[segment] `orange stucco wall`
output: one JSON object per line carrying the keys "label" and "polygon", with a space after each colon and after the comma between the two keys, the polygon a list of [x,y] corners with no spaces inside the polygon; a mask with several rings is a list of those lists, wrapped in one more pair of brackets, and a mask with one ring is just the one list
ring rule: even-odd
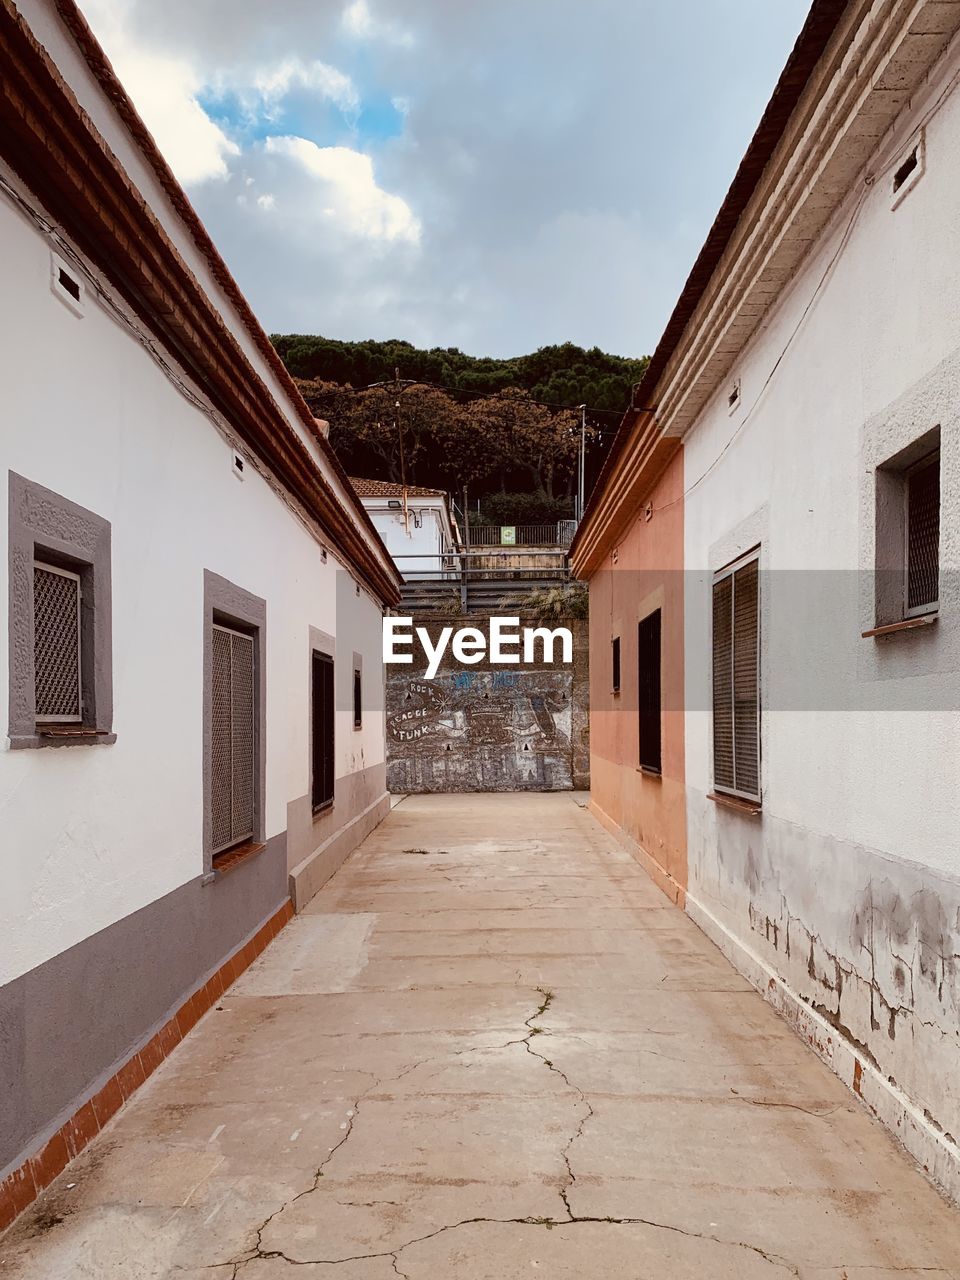
{"label": "orange stucco wall", "polygon": [[[642,859],[661,887],[675,900],[682,901],[687,882],[687,859],[684,748],[683,577],[683,450],[677,453],[616,544],[616,562],[611,548],[590,580],[591,798],[594,811],[609,827],[626,835],[628,844],[639,846]],[[662,777],[653,777],[639,770],[638,673],[638,622],[655,608],[661,607]],[[621,689],[617,696],[612,691],[611,641],[619,635],[621,650]],[[654,509],[650,520],[644,513],[649,501]]]}

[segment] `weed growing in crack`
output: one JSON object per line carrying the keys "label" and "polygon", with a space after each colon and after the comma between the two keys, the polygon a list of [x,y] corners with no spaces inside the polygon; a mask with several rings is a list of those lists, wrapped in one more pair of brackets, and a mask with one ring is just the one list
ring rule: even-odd
{"label": "weed growing in crack", "polygon": [[554,999],[554,992],[538,987],[537,992],[543,997],[541,1005],[529,1019],[527,1019],[527,1024],[546,1013],[550,1007]]}

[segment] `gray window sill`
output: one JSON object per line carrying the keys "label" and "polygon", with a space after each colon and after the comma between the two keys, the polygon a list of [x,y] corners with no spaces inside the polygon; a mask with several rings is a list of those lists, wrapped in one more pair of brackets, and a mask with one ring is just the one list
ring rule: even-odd
{"label": "gray window sill", "polygon": [[112,745],[117,741],[117,735],[111,732],[91,730],[89,732],[62,734],[64,733],[37,733],[30,735],[14,735],[9,738],[10,750],[70,747],[104,745]]}

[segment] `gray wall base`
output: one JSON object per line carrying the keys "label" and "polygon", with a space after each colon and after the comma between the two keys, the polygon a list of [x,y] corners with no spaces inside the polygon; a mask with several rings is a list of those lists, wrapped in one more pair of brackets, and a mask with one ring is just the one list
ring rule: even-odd
{"label": "gray wall base", "polygon": [[287,900],[285,832],[271,838],[261,853],[205,884],[201,875],[0,988],[0,1077],[5,1089],[0,1109],[0,1171],[15,1167],[45,1135],[56,1130],[132,1055],[197,987]]}
{"label": "gray wall base", "polygon": [[390,810],[390,795],[385,791],[342,828],[329,837],[291,869],[289,876],[289,893],[298,914],[340,867],[357,846],[377,827]]}

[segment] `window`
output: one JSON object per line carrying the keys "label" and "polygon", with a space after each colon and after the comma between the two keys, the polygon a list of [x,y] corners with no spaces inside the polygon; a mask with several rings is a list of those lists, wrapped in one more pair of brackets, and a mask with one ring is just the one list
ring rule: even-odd
{"label": "window", "polygon": [[612,640],[612,691],[619,694],[621,685],[621,665],[620,638],[617,637]]}
{"label": "window", "polygon": [[354,728],[358,729],[362,727],[362,672],[361,668],[355,665],[353,672],[353,710]]}
{"label": "window", "polygon": [[714,783],[716,790],[753,800],[760,800],[759,595],[759,562],[757,552],[716,574],[713,587],[713,717]]}
{"label": "window", "polygon": [[938,451],[911,468],[906,474],[905,491],[906,515],[905,584],[905,616],[909,617],[933,611],[937,607],[939,598],[940,481],[940,456]]}
{"label": "window", "polygon": [[82,723],[81,630],[81,581],[80,574],[38,561],[34,565],[34,652],[35,714],[37,724]]}
{"label": "window", "polygon": [[876,630],[895,626],[937,612],[939,601],[940,538],[940,433],[937,427],[876,469]]}
{"label": "window", "polygon": [[211,715],[212,764],[211,775],[212,801],[212,851],[214,856],[238,844],[252,839],[255,833],[256,775],[256,681],[254,636],[214,622],[211,637],[213,663]]}
{"label": "window", "polygon": [[638,702],[639,724],[639,762],[641,768],[658,774],[662,772],[661,735],[661,639],[662,613],[658,608],[640,622],[638,628]]}
{"label": "window", "polygon": [[110,598],[110,526],[107,520],[12,472],[9,476],[9,639],[10,715],[8,732],[12,749],[112,743],[111,603]]}
{"label": "window", "polygon": [[236,861],[242,853],[255,851],[265,842],[265,813],[266,757],[264,728],[266,716],[265,687],[266,602],[210,571],[204,571],[203,732],[203,847],[205,872],[211,873]]}
{"label": "window", "polygon": [[312,805],[314,812],[333,804],[334,794],[335,705],[334,690],[334,663],[332,657],[314,649],[312,656],[311,702],[312,706],[312,781],[311,785]]}

